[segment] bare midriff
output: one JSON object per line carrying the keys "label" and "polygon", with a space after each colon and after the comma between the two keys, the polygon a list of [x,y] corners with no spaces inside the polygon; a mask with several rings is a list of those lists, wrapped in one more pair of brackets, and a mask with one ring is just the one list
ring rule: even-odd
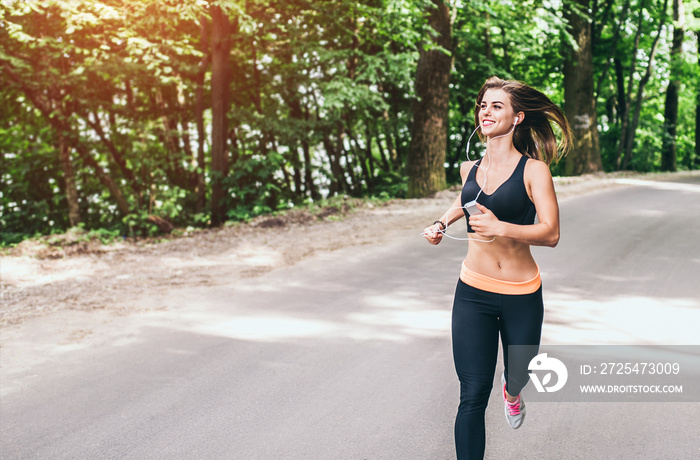
{"label": "bare midriff", "polygon": [[[497,237],[493,242],[488,243],[484,242],[470,241],[468,253],[464,261],[461,278],[466,283],[472,285],[480,276],[498,282],[503,282],[503,289],[514,290],[519,292],[502,292],[491,289],[484,289],[492,292],[520,294],[534,292],[539,288],[539,268],[532,256],[530,250],[530,245]],[[470,275],[471,284],[463,279]]]}

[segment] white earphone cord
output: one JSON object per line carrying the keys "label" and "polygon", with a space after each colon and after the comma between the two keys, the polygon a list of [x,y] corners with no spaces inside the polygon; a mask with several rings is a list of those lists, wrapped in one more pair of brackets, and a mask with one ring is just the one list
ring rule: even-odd
{"label": "white earphone cord", "polygon": [[[517,125],[517,117],[511,129],[508,133],[487,140],[487,144],[486,155],[489,156],[489,162],[484,171],[484,182],[476,196],[474,202],[478,199],[484,188],[486,186],[488,169],[490,168],[490,159],[488,147],[488,143],[495,139],[507,136],[513,133],[516,125]],[[495,236],[489,240],[470,238],[464,238],[454,237],[446,233],[447,227],[448,224],[445,224],[445,229],[439,229],[438,232],[445,236],[454,240],[465,241],[492,242],[495,240]],[[474,130],[468,139],[465,152],[468,160],[469,160],[469,150],[471,138],[473,137],[476,132],[481,126],[480,123]],[[460,209],[464,210],[464,205],[459,207],[452,207],[447,210]],[[424,231],[421,235],[422,237],[428,236]],[[476,166],[480,168],[480,165]]]}

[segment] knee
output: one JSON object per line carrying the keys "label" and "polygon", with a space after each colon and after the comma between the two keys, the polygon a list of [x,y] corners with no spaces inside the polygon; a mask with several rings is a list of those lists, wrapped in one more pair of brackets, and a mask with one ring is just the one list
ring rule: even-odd
{"label": "knee", "polygon": [[493,382],[493,377],[485,378],[476,378],[472,376],[464,378],[460,376],[460,401],[459,410],[463,412],[482,412],[486,409],[492,388]]}

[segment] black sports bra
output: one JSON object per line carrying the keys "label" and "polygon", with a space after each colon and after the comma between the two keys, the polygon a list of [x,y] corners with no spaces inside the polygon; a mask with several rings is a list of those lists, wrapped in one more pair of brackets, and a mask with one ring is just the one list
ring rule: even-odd
{"label": "black sports bra", "polygon": [[[501,221],[522,225],[529,225],[534,224],[536,212],[534,204],[529,197],[524,182],[524,170],[528,157],[523,155],[510,177],[490,195],[483,192],[479,195],[477,202],[492,211],[497,218]],[[476,198],[480,188],[476,180],[476,171],[482,160],[479,160],[469,173],[461,194],[461,200],[462,206]],[[467,228],[470,233],[474,232],[468,223],[469,217],[465,207],[464,212],[467,219]]]}

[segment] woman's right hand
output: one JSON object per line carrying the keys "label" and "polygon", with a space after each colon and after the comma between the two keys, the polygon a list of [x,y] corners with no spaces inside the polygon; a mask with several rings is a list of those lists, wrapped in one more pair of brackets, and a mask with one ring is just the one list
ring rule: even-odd
{"label": "woman's right hand", "polygon": [[442,239],[443,235],[443,231],[441,231],[441,226],[437,223],[433,225],[424,229],[423,235],[429,243],[435,245],[439,244]]}

